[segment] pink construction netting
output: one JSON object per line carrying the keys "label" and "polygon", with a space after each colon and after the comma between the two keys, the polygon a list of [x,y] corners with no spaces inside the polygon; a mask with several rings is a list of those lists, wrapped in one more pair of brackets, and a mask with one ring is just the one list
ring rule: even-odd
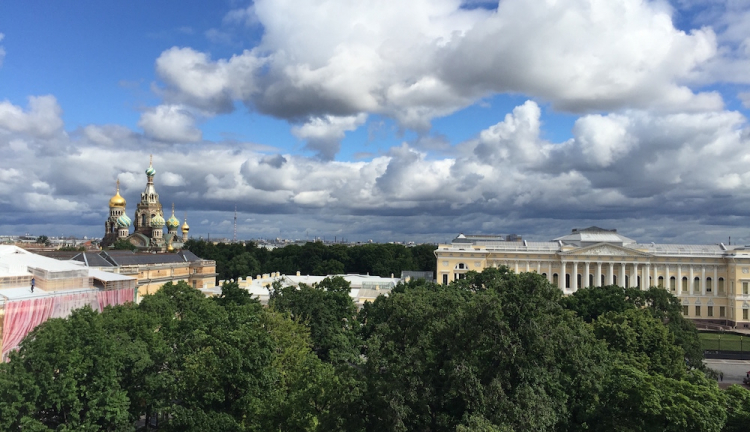
{"label": "pink construction netting", "polygon": [[70,315],[72,311],[88,305],[94,310],[101,312],[106,306],[123,304],[127,302],[132,302],[134,298],[134,288],[114,290],[65,294],[10,302],[6,303],[3,331],[2,348],[2,361],[7,361],[9,352],[16,349],[25,336],[40,324],[51,318],[64,318]]}

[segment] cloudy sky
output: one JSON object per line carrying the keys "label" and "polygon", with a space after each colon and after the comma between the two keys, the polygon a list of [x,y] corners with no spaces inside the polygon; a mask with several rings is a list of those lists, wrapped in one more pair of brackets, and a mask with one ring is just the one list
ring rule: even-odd
{"label": "cloudy sky", "polygon": [[173,203],[181,220],[186,211],[194,236],[231,237],[234,207],[238,208],[238,236],[367,240],[445,241],[458,233],[517,233],[528,239],[545,240],[591,224],[614,229],[641,242],[732,243],[750,244],[750,0],[503,0],[498,2],[447,0],[303,0],[119,2],[11,0],[0,2],[0,234],[100,235],[118,177],[131,215],[145,185],[149,154],[153,154],[156,186],[166,210]]}

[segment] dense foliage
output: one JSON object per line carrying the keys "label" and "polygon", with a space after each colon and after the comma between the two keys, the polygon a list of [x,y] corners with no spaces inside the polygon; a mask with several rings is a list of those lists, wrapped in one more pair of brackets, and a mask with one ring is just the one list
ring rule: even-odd
{"label": "dense foliage", "polygon": [[434,272],[437,266],[434,253],[435,245],[426,244],[410,247],[394,244],[368,244],[353,246],[342,244],[326,245],[320,242],[309,242],[303,245],[292,245],[271,250],[258,246],[254,243],[223,243],[215,244],[201,240],[190,240],[186,242],[184,247],[202,258],[216,261],[219,279],[227,280],[267,273],[277,272],[292,275],[298,271],[305,275],[330,275],[350,273],[377,275],[388,278],[392,274],[399,278],[402,271],[429,271]]}
{"label": "dense foliage", "polygon": [[274,286],[268,307],[263,307],[235,284],[226,284],[220,296],[208,299],[184,283],[169,284],[139,304],[108,308],[101,314],[83,308],[66,319],[51,319],[32,332],[7,364],[0,365],[0,430],[58,431],[130,431],[154,426],[166,431],[522,431],[743,431],[750,420],[750,391],[737,386],[721,391],[690,351],[698,339],[690,323],[673,314],[675,299],[663,290],[637,291],[613,287],[583,289],[567,298],[536,273],[515,274],[504,268],[468,274],[467,278],[445,287],[421,280],[402,285],[356,311],[347,282],[340,278],[327,279],[317,285],[294,288]]}

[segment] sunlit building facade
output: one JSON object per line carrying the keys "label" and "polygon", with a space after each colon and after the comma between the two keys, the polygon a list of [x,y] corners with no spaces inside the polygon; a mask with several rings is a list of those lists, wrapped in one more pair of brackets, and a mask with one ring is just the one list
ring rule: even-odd
{"label": "sunlit building facade", "polygon": [[639,243],[612,230],[591,227],[584,229],[575,229],[569,234],[547,242],[509,241],[500,236],[468,235],[461,234],[449,244],[440,244],[435,252],[437,259],[437,281],[443,284],[463,278],[470,271],[481,271],[485,268],[505,266],[516,272],[537,272],[566,294],[571,294],[583,288],[613,284],[644,289],[653,286],[662,287],[681,299],[684,316],[700,322],[750,328],[750,247],[719,244],[709,245],[698,245]]}

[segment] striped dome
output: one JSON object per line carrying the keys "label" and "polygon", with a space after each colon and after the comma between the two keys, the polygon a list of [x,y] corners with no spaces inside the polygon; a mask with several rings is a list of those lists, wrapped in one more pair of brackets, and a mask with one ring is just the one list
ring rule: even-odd
{"label": "striped dome", "polygon": [[165,221],[162,216],[161,216],[157,214],[152,219],[151,217],[150,226],[154,228],[160,228],[164,226],[165,225]]}
{"label": "striped dome", "polygon": [[150,167],[144,172],[148,175],[146,176],[152,177],[154,176],[156,172],[154,168],[152,166],[148,166]]}
{"label": "striped dome", "polygon": [[131,220],[127,215],[123,214],[117,220],[117,225],[121,228],[125,228],[130,227],[132,222]]}

